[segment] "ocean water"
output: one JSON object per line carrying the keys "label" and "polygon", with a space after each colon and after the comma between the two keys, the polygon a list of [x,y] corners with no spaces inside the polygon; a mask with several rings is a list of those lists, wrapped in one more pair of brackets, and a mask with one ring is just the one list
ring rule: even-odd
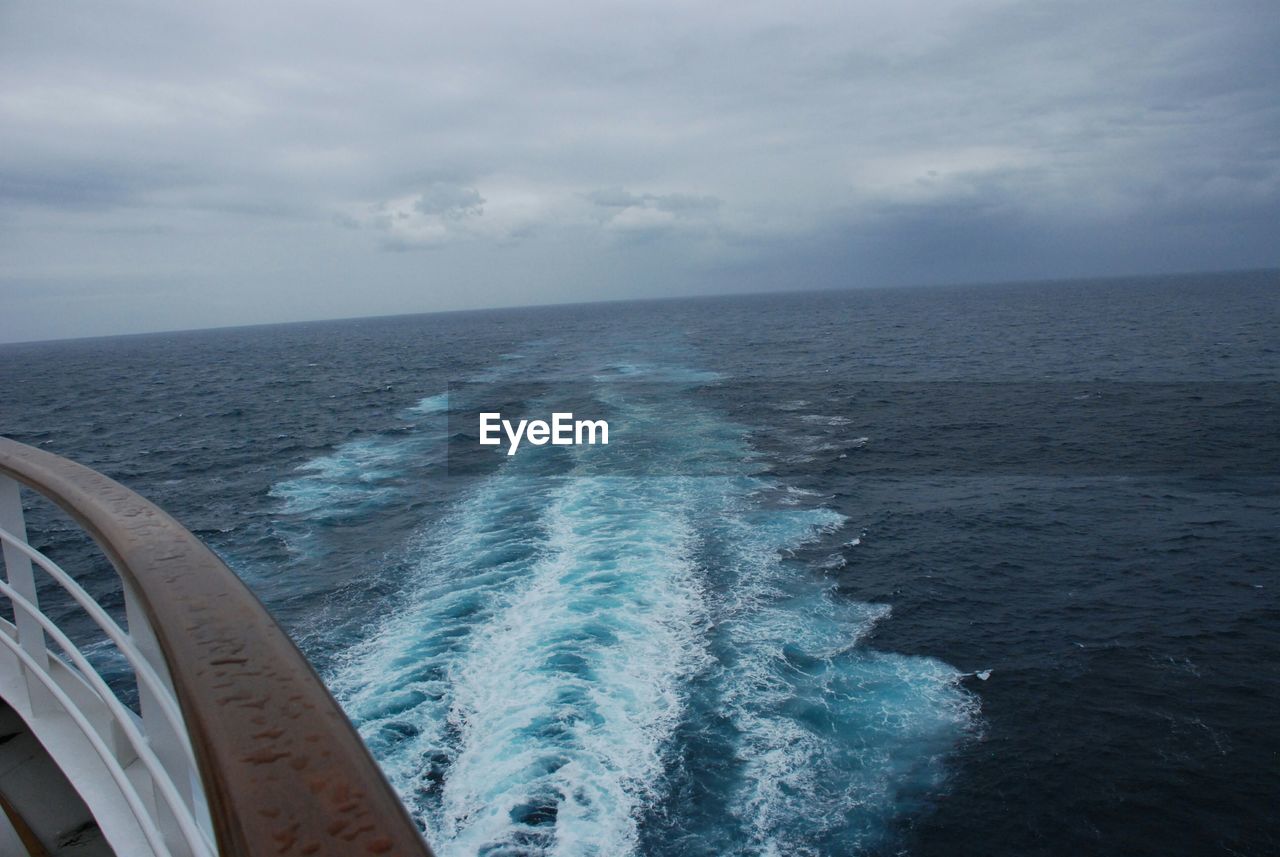
{"label": "ocean water", "polygon": [[[0,433],[85,462],[154,499],[207,541],[268,605],[313,660],[440,855],[1265,854],[1280,851],[1280,724],[1280,274],[1262,273],[1125,280],[712,298],[414,316],[0,346]],[[475,445],[477,410],[538,418],[559,410],[610,420],[610,446],[522,448],[514,457]],[[55,512],[32,508],[31,539],[113,605],[109,570]],[[97,651],[107,674],[120,666]]]}

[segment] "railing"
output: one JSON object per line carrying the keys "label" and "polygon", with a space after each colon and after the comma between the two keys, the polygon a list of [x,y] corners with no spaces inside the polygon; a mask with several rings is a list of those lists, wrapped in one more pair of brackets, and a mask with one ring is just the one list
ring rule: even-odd
{"label": "railing", "polygon": [[[0,594],[12,607],[14,623],[0,619],[0,694],[24,719],[74,784],[117,854],[169,857],[217,857],[271,855],[430,855],[430,851],[345,716],[301,654],[248,589],[205,545],[154,504],[90,468],[6,438],[0,438],[0,535],[7,581],[0,583]],[[40,493],[65,510],[99,544],[118,572],[124,595],[126,627],[122,628],[68,573],[27,543],[19,482]],[[36,570],[55,581],[120,653],[136,679],[140,715],[124,704],[70,638],[40,609]]]}

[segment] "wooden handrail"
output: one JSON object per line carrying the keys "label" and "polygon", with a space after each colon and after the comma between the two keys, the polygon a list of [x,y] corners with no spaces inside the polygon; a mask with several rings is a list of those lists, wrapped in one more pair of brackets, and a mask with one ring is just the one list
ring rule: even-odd
{"label": "wooden handrail", "polygon": [[0,436],[0,473],[18,480],[60,506],[98,543],[139,599],[165,659],[196,758],[219,852],[224,857],[288,857],[292,855],[392,855],[430,857],[430,850],[345,715],[302,654],[245,585],[210,549],[160,508],[99,472],[48,452]]}

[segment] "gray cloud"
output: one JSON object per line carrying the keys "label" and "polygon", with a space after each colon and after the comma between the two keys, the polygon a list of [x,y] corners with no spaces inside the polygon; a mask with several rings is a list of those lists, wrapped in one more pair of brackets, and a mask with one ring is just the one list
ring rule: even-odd
{"label": "gray cloud", "polygon": [[[1135,0],[1121,4],[1099,0],[880,0],[785,10],[773,3],[724,6],[663,0],[637,5],[499,3],[446,10],[405,2],[367,10],[298,3],[169,4],[132,0],[111,6],[73,1],[0,6],[0,298],[7,299],[0,339],[178,326],[654,294],[1275,265],[1274,226],[1280,217],[1280,14],[1271,0]],[[145,302],[116,289],[121,309],[102,322],[99,282],[121,282],[150,282]],[[36,300],[32,282],[57,292],[58,302]]]}
{"label": "gray cloud", "polygon": [[449,183],[435,183],[422,193],[414,204],[414,208],[420,213],[450,219],[456,219],[482,215],[485,200],[475,188]]}
{"label": "gray cloud", "polygon": [[678,193],[658,194],[636,194],[617,188],[591,191],[584,196],[598,207],[615,208],[646,207],[661,211],[674,213],[679,212],[712,211],[721,206],[721,200],[714,196]]}
{"label": "gray cloud", "polygon": [[644,205],[645,196],[634,194],[618,188],[591,191],[584,196],[596,206],[607,208],[625,208],[633,206]]}
{"label": "gray cloud", "polygon": [[655,237],[677,231],[688,232],[706,232],[711,226],[716,210],[721,206],[721,200],[714,196],[679,193],[654,194],[650,193],[637,194],[618,188],[590,191],[583,196],[603,213],[598,221],[614,234],[623,236],[628,240],[651,240]]}

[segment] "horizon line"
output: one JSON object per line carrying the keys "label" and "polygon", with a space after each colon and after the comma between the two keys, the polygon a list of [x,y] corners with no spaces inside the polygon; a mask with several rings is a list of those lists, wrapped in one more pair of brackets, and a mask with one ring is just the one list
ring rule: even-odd
{"label": "horizon line", "polygon": [[909,290],[939,288],[979,288],[1009,286],[1050,286],[1071,283],[1102,282],[1112,280],[1145,280],[1220,275],[1280,273],[1280,265],[1244,268],[1171,271],[1141,274],[1114,274],[1068,277],[1045,277],[1032,279],[937,281],[882,285],[763,289],[734,292],[717,292],[662,296],[610,298],[594,300],[571,300],[524,304],[502,304],[476,307],[283,320],[183,328],[172,328],[118,333],[0,341],[0,348],[13,345],[31,345],[204,332],[225,331],[255,328],[399,318],[415,316],[433,316],[617,304],[671,302],[770,296],[841,293],[848,292]]}

